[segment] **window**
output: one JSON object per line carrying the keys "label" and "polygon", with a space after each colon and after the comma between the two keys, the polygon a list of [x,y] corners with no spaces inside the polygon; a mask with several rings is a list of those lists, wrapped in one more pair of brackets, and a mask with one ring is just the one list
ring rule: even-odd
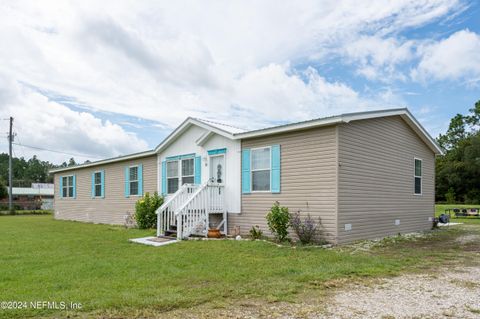
{"label": "window", "polygon": [[420,159],[415,158],[414,161],[414,194],[417,195],[421,195],[422,193],[422,160]]}
{"label": "window", "polygon": [[62,197],[66,198],[67,197],[73,198],[74,196],[74,188],[73,175],[69,175],[71,176],[63,176],[62,179]]}
{"label": "window", "polygon": [[193,184],[194,182],[194,161],[193,157],[188,159],[184,159],[181,161],[182,171],[182,185],[185,184]]}
{"label": "window", "polygon": [[174,193],[178,190],[179,185],[178,176],[178,170],[179,162],[177,161],[170,161],[168,162],[167,163],[167,189],[169,194]]}
{"label": "window", "polygon": [[174,193],[178,190],[180,185],[187,184],[194,184],[194,157],[177,160],[167,161],[167,193],[170,194]]}
{"label": "window", "polygon": [[133,166],[129,168],[129,177],[130,195],[138,195],[139,193],[139,185],[138,170],[138,166]]}
{"label": "window", "polygon": [[95,172],[94,175],[94,196],[97,197],[101,197],[102,195],[102,172]]}
{"label": "window", "polygon": [[252,188],[252,191],[270,191],[270,162],[271,164],[270,156],[271,152],[270,147],[264,147],[266,148],[254,149],[252,150],[251,159]]}

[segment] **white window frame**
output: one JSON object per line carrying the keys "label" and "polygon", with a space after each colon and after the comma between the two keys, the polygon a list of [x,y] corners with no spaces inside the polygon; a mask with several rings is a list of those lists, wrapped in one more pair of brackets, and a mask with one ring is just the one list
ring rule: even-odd
{"label": "white window frame", "polygon": [[[271,146],[264,146],[260,147],[252,148],[250,150],[250,184],[251,182],[250,188],[252,193],[271,193],[271,155],[272,157],[271,150]],[[253,172],[256,171],[266,171],[267,169],[270,173],[270,177],[269,190],[253,190]],[[261,149],[268,149],[269,151],[269,165],[268,169],[264,168],[262,169],[258,169],[254,170],[253,167],[253,152],[254,150],[258,150]]]}
{"label": "white window frame", "polygon": [[[413,165],[414,171],[414,186],[414,195],[417,196],[422,196],[423,194],[423,160],[420,158],[414,157],[414,161]],[[420,161],[421,173],[421,175],[416,175],[416,172],[415,167],[416,161]],[[416,178],[420,178],[420,193],[416,193],[415,186],[415,184]]]}
{"label": "white window frame", "polygon": [[[193,185],[195,182],[195,157],[185,157],[187,158],[182,158],[177,161],[181,162],[179,164],[180,171],[179,169],[179,186],[180,188],[183,184],[183,178],[186,177],[192,177],[193,179]],[[192,175],[183,175],[183,161],[185,160],[192,160],[192,165],[193,169],[192,171]]]}
{"label": "white window frame", "polygon": [[[168,181],[170,179],[175,179],[175,177],[178,181],[178,187],[177,191],[183,185],[182,182],[183,177],[193,177],[193,185],[195,182],[195,157],[193,156],[191,157],[187,157],[175,159],[165,160],[166,162],[166,170],[165,174],[166,174],[165,178],[166,178],[167,195],[171,195],[175,193],[175,192],[171,193],[169,192]],[[184,160],[193,160],[193,174],[191,175],[187,175],[183,176],[182,173],[182,161]],[[176,162],[178,163],[178,167],[177,176],[168,176],[168,163],[171,162]]]}
{"label": "white window frame", "polygon": [[[94,171],[94,196],[95,198],[99,198],[102,197],[102,171]],[[98,185],[95,181],[96,174],[100,174],[100,182]],[[100,185],[100,195],[97,195],[96,192],[96,186],[99,185]]]}
{"label": "white window frame", "polygon": [[[139,165],[131,165],[133,166],[129,166],[129,196],[143,196],[140,194],[138,194],[139,190],[139,185],[140,187],[139,180]],[[137,170],[137,178],[136,180],[132,180],[130,177],[130,169],[132,168],[136,168]],[[131,183],[133,182],[137,182],[137,194],[132,194],[132,190]]]}
{"label": "white window frame", "polygon": [[[62,176],[62,187],[61,194],[62,194],[61,198],[74,198],[75,196],[74,191],[74,184],[73,186],[74,181],[73,174],[71,175]],[[69,180],[71,176],[72,182],[72,184],[66,183],[64,182],[66,178],[67,183]],[[69,190],[70,186],[72,189],[72,196],[69,196]],[[63,189],[65,189],[66,187],[66,196],[64,196]]]}

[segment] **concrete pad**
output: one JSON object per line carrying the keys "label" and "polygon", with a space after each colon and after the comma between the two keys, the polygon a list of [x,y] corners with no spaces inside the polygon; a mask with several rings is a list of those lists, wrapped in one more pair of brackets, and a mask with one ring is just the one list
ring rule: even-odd
{"label": "concrete pad", "polygon": [[129,239],[129,241],[136,243],[153,246],[158,247],[158,246],[162,246],[174,243],[177,243],[178,241],[174,239],[166,238],[152,236],[150,237],[145,237],[141,238]]}

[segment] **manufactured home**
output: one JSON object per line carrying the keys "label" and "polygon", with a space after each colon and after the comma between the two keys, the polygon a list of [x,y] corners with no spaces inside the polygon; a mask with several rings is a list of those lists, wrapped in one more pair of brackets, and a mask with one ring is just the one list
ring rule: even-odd
{"label": "manufactured home", "polygon": [[175,229],[179,238],[206,233],[209,227],[216,227],[226,234],[237,232],[247,235],[252,226],[258,226],[269,235],[265,216],[276,200],[293,212],[308,214],[320,222],[323,234],[329,242],[338,243],[430,229],[434,212],[435,156],[442,153],[435,141],[406,108],[345,114],[251,131],[247,131],[219,123],[189,117],[153,150],[54,170],[55,189],[54,218],[96,223],[121,224],[134,212],[135,202],[147,192],[157,192],[165,197],[165,202],[158,211],[158,236]]}

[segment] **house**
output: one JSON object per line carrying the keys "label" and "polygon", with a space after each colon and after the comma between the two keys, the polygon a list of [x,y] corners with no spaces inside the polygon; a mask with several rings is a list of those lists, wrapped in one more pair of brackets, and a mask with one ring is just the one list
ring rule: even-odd
{"label": "house", "polygon": [[227,233],[237,230],[246,235],[255,224],[268,233],[265,216],[274,202],[278,201],[292,212],[300,211],[320,220],[324,236],[331,242],[337,243],[430,229],[434,212],[435,155],[442,153],[441,149],[406,108],[345,114],[251,131],[244,131],[230,126],[189,117],[153,150],[70,167],[52,170],[55,181],[55,218],[107,224],[124,224],[126,214],[133,214],[135,201],[147,192],[158,192],[165,195],[165,203],[158,211],[158,236],[177,230],[178,236],[183,238],[193,234],[206,234],[207,226],[216,227]]}
{"label": "house", "polygon": [[[49,210],[53,209],[54,193],[54,184],[40,183],[32,183],[30,187],[12,187],[12,197],[14,206],[16,209],[29,210],[39,210],[37,209]],[[8,210],[8,198],[0,200],[0,205],[4,210]],[[7,186],[7,191],[10,191]]]}

